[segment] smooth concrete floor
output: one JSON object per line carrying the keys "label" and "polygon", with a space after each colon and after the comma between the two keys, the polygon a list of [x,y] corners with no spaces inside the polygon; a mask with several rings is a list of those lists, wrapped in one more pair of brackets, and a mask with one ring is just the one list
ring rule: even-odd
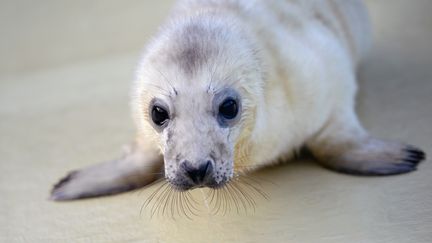
{"label": "smooth concrete floor", "polygon": [[[205,209],[191,219],[158,215],[151,218],[147,207],[140,213],[141,206],[158,185],[141,190],[109,197],[61,203],[49,201],[48,196],[52,185],[68,171],[118,156],[122,145],[133,137],[134,130],[128,108],[128,93],[140,50],[166,14],[172,1],[84,1],[26,1],[0,1],[0,73],[0,242],[278,242],[311,243],[315,242],[342,243],[352,242],[379,243],[432,243],[432,166],[429,160],[421,164],[418,171],[405,175],[386,177],[360,177],[339,174],[323,169],[311,161],[296,161],[257,172],[251,176],[258,178],[262,189],[270,196],[267,201],[256,197],[257,206],[246,213],[232,210],[224,214],[210,215]],[[373,50],[361,69],[358,111],[365,126],[376,136],[413,143],[432,155],[432,14],[432,0],[368,0],[368,4],[374,25],[375,41]],[[205,204],[200,190],[192,193],[201,206]]]}

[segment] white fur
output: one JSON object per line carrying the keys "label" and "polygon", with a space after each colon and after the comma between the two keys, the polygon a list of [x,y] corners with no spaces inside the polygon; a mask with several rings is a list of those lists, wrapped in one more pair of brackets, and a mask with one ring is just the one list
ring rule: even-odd
{"label": "white fur", "polygon": [[[209,73],[204,70],[196,79],[193,86],[187,83],[187,78],[182,76],[177,67],[168,67],[158,63],[157,57],[171,49],[163,45],[171,45],[173,40],[172,32],[185,27],[194,16],[205,15],[217,15],[202,25],[219,25],[227,30],[220,34],[221,47],[228,41],[231,50],[224,53],[224,58],[230,60],[237,58],[245,47],[229,29],[235,28],[241,33],[235,33],[251,40],[254,50],[258,52],[259,65],[258,72],[250,73],[248,88],[254,96],[250,102],[255,104],[256,112],[253,117],[252,130],[247,142],[248,160],[244,162],[249,166],[265,165],[285,155],[289,154],[303,144],[312,136],[317,133],[336,111],[353,108],[356,87],[354,73],[358,56],[354,57],[350,54],[347,42],[342,36],[343,30],[339,29],[335,32],[316,17],[316,12],[326,17],[337,27],[339,21],[329,7],[330,1],[307,0],[303,1],[255,0],[221,0],[217,1],[190,0],[180,1],[166,27],[161,30],[159,34],[148,47],[139,68],[136,85],[133,90],[135,98],[132,102],[140,135],[159,145],[160,138],[142,114],[148,104],[148,98],[143,96],[154,95],[159,92],[147,84],[160,85],[169,91],[171,82],[178,88],[184,88],[201,91],[196,85],[204,87],[209,83]],[[355,43],[359,48],[357,55],[361,54],[370,33],[356,34],[357,29],[368,29],[366,15],[359,1],[334,1],[343,13],[347,8],[354,14],[351,22],[350,16],[345,16],[352,35],[356,35]],[[214,64],[222,69],[220,73],[231,73],[230,66],[216,60]],[[163,70],[164,78],[154,69]],[[244,65],[257,65],[251,61]],[[357,120],[347,121],[356,125]],[[221,12],[225,18],[217,18]]]}
{"label": "white fur", "polygon": [[[356,67],[369,46],[370,30],[366,12],[361,0],[184,0],[179,1],[169,20],[148,46],[139,65],[135,83],[132,89],[132,110],[138,131],[134,148],[121,159],[92,167],[71,174],[56,185],[52,193],[52,199],[64,200],[108,194],[148,184],[159,172],[161,165],[165,164],[165,178],[178,189],[194,188],[180,167],[185,160],[196,166],[210,160],[214,168],[213,181],[222,186],[236,174],[271,164],[282,158],[288,158],[302,146],[307,146],[320,163],[329,168],[350,173],[382,175],[403,173],[413,171],[425,155],[421,150],[400,143],[388,142],[371,137],[361,126],[354,111],[356,88]],[[216,119],[217,108],[214,104],[217,96],[232,92],[239,95],[241,102],[241,117],[229,126],[221,126]],[[163,102],[172,113],[168,125],[163,129],[154,125],[150,116],[151,106],[155,99],[159,102]]]}

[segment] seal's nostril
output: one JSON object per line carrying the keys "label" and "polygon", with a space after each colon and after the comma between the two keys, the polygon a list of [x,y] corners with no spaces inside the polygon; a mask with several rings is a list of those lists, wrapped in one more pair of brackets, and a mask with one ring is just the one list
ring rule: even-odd
{"label": "seal's nostril", "polygon": [[212,160],[207,160],[206,164],[207,162],[207,166],[212,167]]}
{"label": "seal's nostril", "polygon": [[197,167],[193,166],[189,161],[184,161],[181,166],[184,170],[188,176],[193,182],[198,184],[203,182],[206,176],[212,169],[212,165],[211,161],[205,161],[207,162],[201,164]]}
{"label": "seal's nostril", "polygon": [[204,175],[204,176],[211,170],[212,166],[211,162],[209,159],[207,162],[201,165],[200,164],[199,171],[200,169],[200,174]]}

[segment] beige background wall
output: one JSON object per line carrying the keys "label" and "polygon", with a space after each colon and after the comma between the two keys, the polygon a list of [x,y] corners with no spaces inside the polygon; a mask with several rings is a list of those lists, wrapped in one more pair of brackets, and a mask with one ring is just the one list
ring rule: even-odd
{"label": "beige background wall", "polygon": [[[140,207],[157,186],[116,196],[56,204],[47,200],[50,187],[67,171],[119,156],[120,146],[129,141],[134,133],[128,106],[128,91],[140,50],[166,14],[173,1],[50,1],[9,0],[0,2],[0,242],[291,242],[295,243],[328,242],[424,243],[432,242],[432,167],[429,159],[421,165],[419,171],[405,175],[382,178],[346,176],[323,169],[311,161],[295,161],[279,167],[266,169],[253,175],[261,180],[261,187],[271,196],[268,201],[257,199],[258,207],[247,214],[230,212],[225,215],[208,215],[205,210],[195,219],[156,217],[150,219],[146,208],[140,216]],[[360,89],[358,108],[361,119],[369,130],[378,136],[405,141],[421,146],[428,154],[432,154],[432,14],[432,0],[368,0],[375,31],[375,46],[360,72]],[[202,194],[196,190],[193,194],[202,205]]]}
{"label": "beige background wall", "polygon": [[129,52],[136,52],[143,48],[145,43],[163,20],[174,1],[129,0],[125,1],[111,0],[87,0],[67,1],[45,0],[41,1],[11,0],[2,0],[0,11],[0,27],[2,39],[0,43],[0,52],[2,56],[0,60],[0,73],[14,73],[31,70],[42,69],[78,61]]}

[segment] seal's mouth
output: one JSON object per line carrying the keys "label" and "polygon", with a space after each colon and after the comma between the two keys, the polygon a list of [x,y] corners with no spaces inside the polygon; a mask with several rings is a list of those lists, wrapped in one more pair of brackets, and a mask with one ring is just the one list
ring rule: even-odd
{"label": "seal's mouth", "polygon": [[184,191],[191,190],[199,188],[203,188],[218,189],[223,187],[230,182],[230,178],[224,177],[220,180],[216,180],[214,175],[215,173],[211,170],[204,174],[196,175],[195,172],[191,173],[186,172],[182,173],[182,172],[177,173],[177,176],[173,179],[166,178],[169,183],[175,189],[179,191]]}
{"label": "seal's mouth", "polygon": [[202,184],[204,183],[198,184],[177,184],[170,182],[169,182],[174,189],[178,191],[185,191],[202,188],[219,189],[225,186],[230,182],[228,181],[224,182],[218,183],[215,182],[215,183]]}

